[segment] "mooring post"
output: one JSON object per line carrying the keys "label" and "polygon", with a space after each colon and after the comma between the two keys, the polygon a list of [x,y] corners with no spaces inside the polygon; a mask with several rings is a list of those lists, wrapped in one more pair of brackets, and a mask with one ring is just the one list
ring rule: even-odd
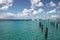
{"label": "mooring post", "polygon": [[39,26],[41,30],[42,33],[43,31],[43,25],[40,21],[39,24]]}
{"label": "mooring post", "polygon": [[58,29],[58,23],[56,23],[56,29]]}
{"label": "mooring post", "polygon": [[41,30],[43,33],[43,23],[41,26]]}
{"label": "mooring post", "polygon": [[47,40],[48,34],[48,28],[46,28],[45,33],[45,40]]}
{"label": "mooring post", "polygon": [[50,23],[54,28],[56,26],[56,22],[52,22]]}
{"label": "mooring post", "polygon": [[39,27],[41,27],[42,23],[40,21],[39,23]]}

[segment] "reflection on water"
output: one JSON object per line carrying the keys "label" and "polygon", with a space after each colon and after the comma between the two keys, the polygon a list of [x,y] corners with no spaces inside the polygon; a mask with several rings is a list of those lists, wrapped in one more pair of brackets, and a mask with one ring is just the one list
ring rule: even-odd
{"label": "reflection on water", "polygon": [[[48,20],[44,21],[7,21],[3,22],[5,21],[0,22],[0,40],[60,40],[60,26],[59,28],[60,24],[60,21],[55,21]],[[57,31],[55,30],[58,29]]]}

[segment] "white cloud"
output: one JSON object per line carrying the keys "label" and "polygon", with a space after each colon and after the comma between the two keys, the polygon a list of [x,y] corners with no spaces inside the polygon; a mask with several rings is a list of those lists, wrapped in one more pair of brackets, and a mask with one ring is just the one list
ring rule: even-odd
{"label": "white cloud", "polygon": [[58,2],[57,10],[58,9],[60,8],[60,2]]}
{"label": "white cloud", "polygon": [[47,14],[52,13],[56,13],[56,9],[55,9],[48,11]]}
{"label": "white cloud", "polygon": [[50,3],[50,6],[55,7],[56,5],[52,0]]}
{"label": "white cloud", "polygon": [[[31,2],[31,8],[30,9],[26,9],[26,8],[21,12],[16,14],[10,13],[4,13],[0,14],[0,18],[16,18],[14,17],[20,18],[24,18],[22,17],[26,18],[27,16],[31,17],[32,16],[33,18],[33,15],[39,14],[44,12],[44,10],[40,8],[41,9],[35,10],[35,7],[41,7],[45,5],[40,1],[42,0],[30,0]],[[1,0],[0,3],[2,6],[1,8],[0,6],[0,10],[9,10],[7,9],[13,5],[13,3],[12,5],[13,0]],[[52,0],[49,4],[46,4],[52,6],[53,7],[57,6],[56,5]],[[56,9],[55,9],[48,11],[47,14],[52,13],[56,13]],[[38,16],[34,16],[38,18],[40,16],[36,15]],[[60,2],[57,4],[60,5]],[[51,17],[55,17],[57,16],[53,16]]]}
{"label": "white cloud", "polygon": [[60,7],[58,6],[57,5],[56,9],[59,9]]}
{"label": "white cloud", "polygon": [[7,10],[9,6],[7,5],[3,5],[0,9],[1,10]]}
{"label": "white cloud", "polygon": [[38,13],[42,13],[44,10],[40,8],[38,11]]}
{"label": "white cloud", "polygon": [[16,14],[10,13],[5,14],[10,17],[16,17]]}
{"label": "white cloud", "polygon": [[52,14],[51,19],[60,19],[59,15],[53,15]]}
{"label": "white cloud", "polygon": [[7,10],[10,6],[11,8],[13,0],[1,0],[0,3],[1,6],[2,4],[2,7],[0,7],[0,10]]}
{"label": "white cloud", "polygon": [[28,15],[23,13],[18,13],[17,16],[18,18],[22,17],[26,17]]}
{"label": "white cloud", "polygon": [[1,13],[0,15],[0,19],[12,18],[15,18],[16,16],[16,14],[10,13]]}
{"label": "white cloud", "polygon": [[13,2],[13,0],[0,0],[0,4],[8,4]]}
{"label": "white cloud", "polygon": [[38,14],[43,13],[43,9],[40,8],[38,11],[34,10],[33,13],[34,14]]}
{"label": "white cloud", "polygon": [[60,2],[58,2],[58,6],[55,8],[58,9],[60,8]]}
{"label": "white cloud", "polygon": [[22,12],[23,14],[21,15],[26,16],[31,12],[30,10],[25,8]]}
{"label": "white cloud", "polygon": [[47,19],[59,19],[59,15],[52,15]]}
{"label": "white cloud", "polygon": [[9,3],[12,3],[14,1],[12,0],[5,0]]}
{"label": "white cloud", "polygon": [[31,11],[30,9],[26,9],[26,8],[21,12],[16,14],[10,13],[1,13],[0,15],[0,19],[3,18],[3,19],[8,18],[17,18],[15,19],[20,18],[26,18]]}
{"label": "white cloud", "polygon": [[23,17],[28,16],[28,15],[30,12],[30,10],[25,8],[22,12],[17,14],[18,17]]}
{"label": "white cloud", "polygon": [[36,5],[42,0],[30,0],[32,5]]}
{"label": "white cloud", "polygon": [[41,0],[30,0],[31,2],[31,7],[33,10],[36,6],[40,1]]}
{"label": "white cloud", "polygon": [[52,15],[52,18],[54,18],[58,17],[58,15]]}
{"label": "white cloud", "polygon": [[37,12],[36,10],[31,11],[31,9],[27,9],[25,8],[22,12],[18,13],[17,16],[18,18],[22,18],[33,17],[33,15],[38,14],[43,12],[43,9],[40,8]]}
{"label": "white cloud", "polygon": [[0,4],[2,4],[2,0],[0,0]]}
{"label": "white cloud", "polygon": [[58,15],[52,15],[49,17],[48,15],[49,18],[47,19],[54,19],[52,20],[60,19],[60,16]]}
{"label": "white cloud", "polygon": [[36,7],[42,7],[43,6],[43,2],[42,4],[41,0],[30,0],[31,2],[31,9],[34,9]]}
{"label": "white cloud", "polygon": [[38,2],[40,3],[36,6],[42,7],[43,5],[43,3],[42,2]]}
{"label": "white cloud", "polygon": [[35,10],[34,9],[33,14],[37,14],[39,13]]}
{"label": "white cloud", "polygon": [[34,8],[32,8],[28,10],[33,11],[34,11]]}
{"label": "white cloud", "polygon": [[24,14],[28,14],[30,12],[28,8],[27,10],[26,8],[22,11]]}
{"label": "white cloud", "polygon": [[58,2],[59,7],[60,6],[60,2]]}

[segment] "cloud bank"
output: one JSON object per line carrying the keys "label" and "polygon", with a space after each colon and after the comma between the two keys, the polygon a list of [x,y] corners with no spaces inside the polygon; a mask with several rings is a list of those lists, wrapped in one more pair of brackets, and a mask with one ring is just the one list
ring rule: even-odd
{"label": "cloud bank", "polygon": [[[31,5],[29,9],[26,8],[24,8],[24,10],[21,11],[22,11],[15,14],[14,13],[6,12],[6,13],[2,13],[0,14],[0,19],[8,18],[9,19],[9,18],[13,18],[14,19],[14,18],[17,19],[18,18],[20,19],[20,18],[29,18],[30,16],[32,19],[34,16],[33,15],[39,15],[45,13],[47,15],[47,14],[55,14],[60,7],[60,2],[58,2],[58,5],[56,5],[56,3],[53,2],[53,1],[50,1],[49,3],[45,4],[41,0],[30,0]],[[5,10],[5,11],[8,10],[11,7],[13,6],[13,0],[0,0],[0,5],[3,5],[0,7],[0,10],[3,10],[4,11]],[[46,5],[51,8],[53,7],[53,9],[46,12],[45,12],[46,10],[44,10],[44,8],[41,7],[46,7]],[[58,17],[56,15],[54,15],[50,17]],[[41,18],[41,17],[36,16],[37,18]],[[35,9],[38,8],[38,10]],[[38,7],[39,7],[39,8]]]}
{"label": "cloud bank", "polygon": [[9,10],[7,9],[13,5],[12,2],[13,4],[13,0],[0,0],[0,5],[2,5],[2,7],[0,7],[0,10]]}

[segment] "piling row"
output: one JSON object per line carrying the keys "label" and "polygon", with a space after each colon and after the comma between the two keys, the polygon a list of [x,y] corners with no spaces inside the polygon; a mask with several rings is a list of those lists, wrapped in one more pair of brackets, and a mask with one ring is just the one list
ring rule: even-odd
{"label": "piling row", "polygon": [[51,22],[51,24],[50,22],[51,26],[56,27],[54,28],[58,29],[58,24],[60,23],[56,22]]}
{"label": "piling row", "polygon": [[[44,34],[45,37],[45,40],[47,40],[48,36],[48,28],[46,26]],[[42,22],[39,22],[39,27],[40,27],[42,32],[43,32],[43,28],[44,24],[43,26]]]}
{"label": "piling row", "polygon": [[[59,22],[51,22],[50,25],[51,25],[57,29],[58,29]],[[46,26],[44,34],[45,38],[45,40],[47,40],[48,36],[48,28]],[[41,23],[43,22],[39,22],[39,26],[42,32],[43,32],[43,26],[45,26]]]}

